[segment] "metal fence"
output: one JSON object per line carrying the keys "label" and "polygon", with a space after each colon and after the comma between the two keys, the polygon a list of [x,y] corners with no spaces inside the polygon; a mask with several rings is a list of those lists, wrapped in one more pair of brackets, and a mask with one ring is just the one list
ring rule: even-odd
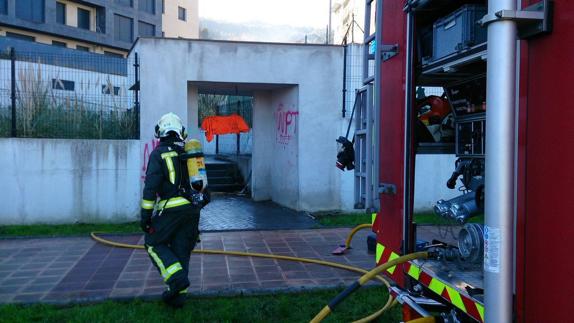
{"label": "metal fence", "polygon": [[231,96],[223,95],[201,94],[199,96],[199,122],[198,126],[201,126],[201,124],[206,117],[219,115],[220,116],[225,116],[235,114],[240,115],[251,128],[252,126],[253,97],[247,96]]}
{"label": "metal fence", "polygon": [[0,52],[0,137],[53,138],[82,139],[139,139],[139,107],[138,100],[137,57],[130,61],[126,59],[70,50],[65,53],[11,51]]}
{"label": "metal fence", "polygon": [[[253,97],[249,96],[236,96],[224,95],[199,94],[199,127],[205,118],[211,116],[224,116],[237,114],[243,118],[251,129],[253,125]],[[238,155],[246,152],[251,153],[251,133],[247,134],[235,134],[235,153]],[[220,136],[216,134],[215,147],[215,154],[218,155],[229,151],[228,138],[224,138],[224,142],[220,143]]]}
{"label": "metal fence", "polygon": [[[346,117],[350,116],[355,100],[356,90],[361,88],[363,85],[363,54],[364,56],[363,45],[357,44],[344,44],[344,51],[345,58],[344,63],[344,89],[342,111],[342,116]],[[370,75],[373,75],[374,71],[374,65],[371,64],[370,69]]]}

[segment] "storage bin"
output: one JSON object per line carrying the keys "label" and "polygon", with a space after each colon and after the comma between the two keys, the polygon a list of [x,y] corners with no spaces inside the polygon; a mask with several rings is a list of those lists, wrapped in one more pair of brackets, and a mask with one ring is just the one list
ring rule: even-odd
{"label": "storage bin", "polygon": [[449,15],[436,21],[433,25],[433,51],[432,62],[461,51],[482,43],[487,41],[487,29],[483,27],[477,22],[487,13],[486,7],[481,5],[464,5]]}

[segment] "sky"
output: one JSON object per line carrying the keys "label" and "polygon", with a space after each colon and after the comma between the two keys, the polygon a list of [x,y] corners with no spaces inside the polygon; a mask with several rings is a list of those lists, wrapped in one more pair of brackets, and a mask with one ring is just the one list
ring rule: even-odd
{"label": "sky", "polygon": [[287,25],[301,27],[325,28],[328,24],[329,8],[329,0],[199,0],[199,15],[200,19],[208,19],[232,23],[253,22],[260,22],[279,25]]}

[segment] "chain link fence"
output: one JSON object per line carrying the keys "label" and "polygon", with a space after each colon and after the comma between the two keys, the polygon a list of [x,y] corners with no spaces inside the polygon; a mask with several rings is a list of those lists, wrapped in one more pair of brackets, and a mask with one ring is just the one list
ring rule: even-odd
{"label": "chain link fence", "polygon": [[84,139],[139,139],[139,108],[137,102],[137,88],[136,72],[137,64],[132,60],[70,50],[68,54],[43,52],[27,52],[10,50],[0,53],[0,137]]}

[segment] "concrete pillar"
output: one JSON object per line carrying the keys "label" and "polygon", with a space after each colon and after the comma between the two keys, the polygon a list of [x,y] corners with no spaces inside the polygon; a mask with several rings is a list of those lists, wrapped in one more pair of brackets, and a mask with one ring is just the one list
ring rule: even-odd
{"label": "concrete pillar", "polygon": [[272,185],[272,197],[273,201],[284,206],[298,210],[300,209],[300,170],[299,157],[300,153],[299,140],[299,93],[297,85],[272,91],[273,128],[271,133],[269,134],[273,141],[273,153],[270,157],[273,166],[271,171]]}
{"label": "concrete pillar", "polygon": [[253,125],[252,170],[252,197],[254,201],[261,201],[271,199],[272,186],[271,173],[273,158],[273,145],[274,137],[272,136],[274,129],[274,116],[271,104],[271,93],[267,91],[254,92],[253,119]]}
{"label": "concrete pillar", "polygon": [[200,134],[201,134],[198,123],[198,91],[197,87],[188,82],[187,93],[187,115],[188,113],[186,124],[187,129],[189,138],[199,139]]}

